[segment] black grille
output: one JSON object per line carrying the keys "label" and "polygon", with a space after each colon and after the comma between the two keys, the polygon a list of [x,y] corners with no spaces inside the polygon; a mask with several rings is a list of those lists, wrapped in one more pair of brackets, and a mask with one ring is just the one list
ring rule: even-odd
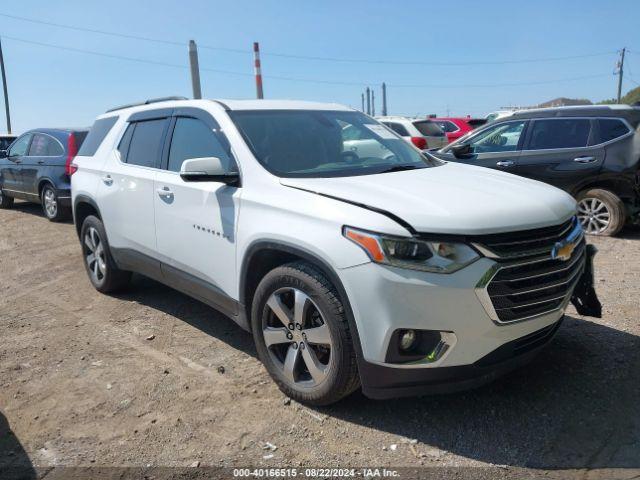
{"label": "black grille", "polygon": [[580,239],[570,258],[565,261],[549,257],[556,242],[566,239],[576,225],[573,219],[558,226],[528,231],[528,237],[521,232],[488,236],[482,239],[482,246],[501,256],[497,261],[502,265],[486,287],[486,292],[492,304],[499,321],[511,322],[531,317],[555,310],[561,307],[568,297],[584,269],[586,245],[584,238]]}
{"label": "black grille", "polygon": [[555,243],[565,238],[575,225],[575,217],[574,217],[560,225],[531,230],[498,234],[487,235],[474,238],[474,242],[479,243],[494,253],[499,257],[515,257],[529,255],[533,252],[540,251],[545,251],[550,252]]}

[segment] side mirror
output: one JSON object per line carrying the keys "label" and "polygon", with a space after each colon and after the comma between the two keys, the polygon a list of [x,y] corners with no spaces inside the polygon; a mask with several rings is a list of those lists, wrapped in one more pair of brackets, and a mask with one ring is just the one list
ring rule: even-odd
{"label": "side mirror", "polygon": [[461,144],[452,146],[451,149],[452,154],[457,158],[467,158],[472,155],[473,151],[472,146],[466,142]]}
{"label": "side mirror", "polygon": [[183,180],[187,182],[201,182],[208,181],[221,182],[229,185],[238,186],[240,179],[238,172],[228,172],[224,167],[218,157],[202,157],[198,158],[188,159],[183,162],[181,168],[180,175]]}
{"label": "side mirror", "polygon": [[0,158],[7,158],[8,156],[8,151],[6,150],[0,150]]}

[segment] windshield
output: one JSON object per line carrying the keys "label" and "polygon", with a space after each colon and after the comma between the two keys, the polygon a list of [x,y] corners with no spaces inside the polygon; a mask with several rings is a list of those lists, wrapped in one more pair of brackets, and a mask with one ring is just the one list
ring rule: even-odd
{"label": "windshield", "polygon": [[270,172],[280,177],[340,177],[373,174],[403,169],[422,168],[438,165],[438,161],[424,156],[386,127],[360,112],[348,111],[293,110],[230,111],[231,117],[259,162]]}

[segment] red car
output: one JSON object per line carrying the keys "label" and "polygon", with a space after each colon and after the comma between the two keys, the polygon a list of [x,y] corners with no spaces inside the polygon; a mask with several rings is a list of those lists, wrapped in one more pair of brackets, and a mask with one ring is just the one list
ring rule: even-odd
{"label": "red car", "polygon": [[436,118],[430,118],[430,120],[438,124],[444,131],[447,137],[449,144],[478,127],[486,123],[486,119],[466,117],[462,118],[446,117],[440,117]]}

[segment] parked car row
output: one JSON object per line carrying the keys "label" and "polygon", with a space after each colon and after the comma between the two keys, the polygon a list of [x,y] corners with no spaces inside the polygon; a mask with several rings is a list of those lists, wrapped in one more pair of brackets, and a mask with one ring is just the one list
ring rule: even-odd
{"label": "parked car row", "polygon": [[[508,127],[487,135],[494,140],[473,143],[474,131],[454,144],[455,162],[444,162],[423,149],[412,137],[436,138],[445,146],[445,135],[432,135],[433,120],[383,118],[383,123],[342,105],[292,101],[221,101],[169,98],[116,108],[99,116],[82,144],[82,132],[66,131],[67,144],[53,132],[31,132],[11,146],[2,168],[2,191],[6,185],[4,169],[8,163],[30,155],[35,136],[45,133],[60,142],[53,147],[57,164],[71,180],[73,217],[88,278],[97,290],[107,294],[127,287],[133,271],[153,278],[220,310],[253,335],[258,356],[283,393],[296,400],[315,405],[332,404],[359,388],[372,399],[452,391],[478,386],[527,362],[551,340],[561,324],[567,304],[572,301],[582,315],[600,316],[600,305],[593,289],[592,250],[585,240],[573,197],[553,186],[495,170],[459,164],[463,155],[479,156],[476,148],[496,143],[514,152],[531,127]],[[392,130],[397,122],[409,135]]]}
{"label": "parked car row", "polygon": [[435,154],[445,160],[471,164],[505,171],[544,182],[565,190],[578,200],[578,217],[587,234],[616,235],[626,223],[637,222],[640,209],[640,108],[623,105],[608,106],[567,107],[517,111],[468,134]]}

